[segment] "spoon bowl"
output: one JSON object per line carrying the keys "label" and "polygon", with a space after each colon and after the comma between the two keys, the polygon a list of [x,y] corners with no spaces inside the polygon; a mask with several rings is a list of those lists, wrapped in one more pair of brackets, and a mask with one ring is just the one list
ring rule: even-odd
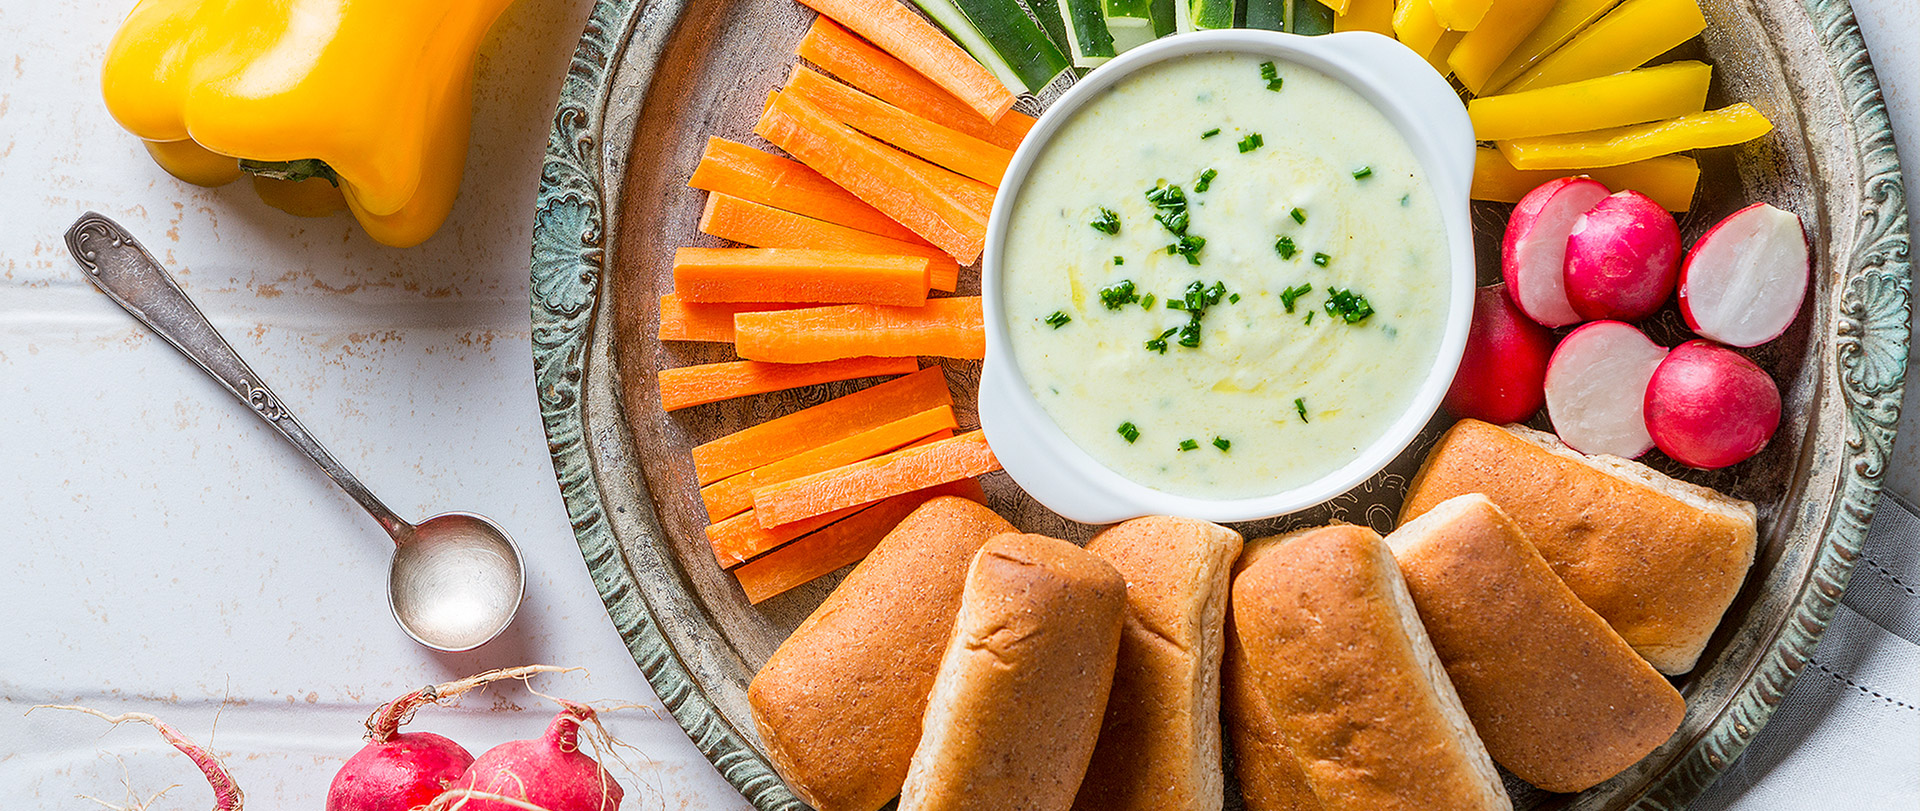
{"label": "spoon bowl", "polygon": [[517,547],[505,530],[483,516],[465,512],[452,512],[430,517],[399,537],[389,566],[388,593],[392,613],[405,632],[422,645],[438,650],[452,652],[470,650],[493,639],[511,623],[524,594],[525,571]]}

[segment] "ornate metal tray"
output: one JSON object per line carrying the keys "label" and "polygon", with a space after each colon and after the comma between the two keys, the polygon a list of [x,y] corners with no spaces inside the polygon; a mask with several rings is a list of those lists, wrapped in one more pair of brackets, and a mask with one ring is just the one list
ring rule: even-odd
{"label": "ornate metal tray", "polygon": [[[667,416],[660,407],[652,373],[662,367],[729,358],[724,347],[656,341],[657,304],[674,246],[715,243],[696,231],[702,196],[684,185],[709,134],[747,140],[765,94],[783,81],[810,13],[791,0],[600,0],[569,68],[548,143],[532,250],[532,326],[538,397],[560,485],[580,547],[614,623],[664,703],[720,772],[759,809],[801,809],[759,751],[744,696],[748,679],[773,649],[831,588],[833,577],[754,607],[708,552],[688,449],[696,443],[825,398],[839,388],[705,406]],[[1910,276],[1907,221],[1897,160],[1879,89],[1847,0],[1703,0],[1710,29],[1687,50],[1716,64],[1716,107],[1735,99],[1752,102],[1777,124],[1763,141],[1705,156],[1702,194],[1681,225],[1688,239],[1749,200],[1766,200],[1801,214],[1815,242],[1815,284],[1795,329],[1753,355],[1780,381],[1788,416],[1762,456],[1723,472],[1685,476],[1760,505],[1762,549],[1749,579],[1697,669],[1677,683],[1689,702],[1686,720],[1672,739],[1630,771],[1581,795],[1551,795],[1510,780],[1519,809],[1680,809],[1696,796],[1751,742],[1806,661],[1838,600],[1863,540],[1891,448],[1907,362]],[[1388,529],[1409,474],[1428,445],[1422,441],[1379,477],[1311,513],[1239,528],[1249,536],[1335,517]],[[1053,516],[999,475],[987,479],[992,505],[1024,529],[1080,539],[1093,530]],[[1649,330],[1670,346],[1683,330],[1670,311]],[[977,366],[954,362],[948,370],[958,392],[977,377]],[[1497,225],[1506,207],[1482,204],[1475,218]],[[1499,246],[1482,238],[1483,269]]]}

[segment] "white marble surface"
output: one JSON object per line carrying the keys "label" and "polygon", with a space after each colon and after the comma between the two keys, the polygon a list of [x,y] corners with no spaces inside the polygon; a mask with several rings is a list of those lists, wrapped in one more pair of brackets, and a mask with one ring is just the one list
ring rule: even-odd
{"label": "white marble surface", "polygon": [[[50,701],[156,713],[224,753],[257,808],[317,808],[337,763],[357,748],[361,721],[374,705],[408,689],[494,666],[536,662],[586,666],[591,673],[544,678],[536,685],[555,695],[638,706],[610,714],[609,728],[634,745],[627,808],[733,809],[746,807],[658,707],[604,613],[577,552],[554,483],[531,387],[526,283],[531,208],[552,101],[591,0],[522,0],[488,38],[480,66],[474,138],[463,194],[447,228],[423,246],[399,251],[371,244],[348,219],[294,220],[259,203],[243,183],[212,191],[182,185],[159,171],[105,113],[96,84],[103,47],[131,0],[0,0],[0,120],[0,502],[7,594],[0,620],[0,792],[9,807],[79,808],[88,794],[119,804],[180,783],[156,808],[202,806],[206,792],[188,766],[147,730],[25,708]],[[336,455],[404,515],[468,508],[493,515],[517,535],[528,561],[529,599],[506,638],[468,655],[430,654],[393,625],[381,591],[388,541],[358,509],[249,413],[80,279],[59,241],[67,225],[86,208],[110,214],[143,238],[241,352]],[[1920,8],[1911,0],[1857,0],[1909,156],[1920,110]],[[446,733],[475,750],[540,732],[551,706],[515,685],[474,696],[457,708],[424,711],[412,728]],[[1906,494],[1920,493],[1915,441],[1904,443],[1891,478]]]}

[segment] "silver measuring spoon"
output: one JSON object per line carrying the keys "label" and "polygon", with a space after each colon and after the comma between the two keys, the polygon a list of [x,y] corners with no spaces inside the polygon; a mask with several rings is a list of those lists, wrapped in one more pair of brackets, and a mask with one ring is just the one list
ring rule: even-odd
{"label": "silver measuring spoon", "polygon": [[466,651],[490,641],[510,624],[524,594],[524,568],[517,546],[503,529],[482,515],[465,512],[444,512],[414,526],[393,513],[319,444],[218,333],[167,272],[124,228],[105,216],[88,211],[71,226],[65,237],[69,251],[95,286],[208,373],[304,453],[384,528],[396,543],[388,574],[388,596],[392,613],[404,631],[421,644],[442,651]]}

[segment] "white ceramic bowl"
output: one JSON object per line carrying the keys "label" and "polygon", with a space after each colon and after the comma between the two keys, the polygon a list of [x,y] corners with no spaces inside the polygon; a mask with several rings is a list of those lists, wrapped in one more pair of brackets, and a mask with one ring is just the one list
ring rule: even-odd
{"label": "white ceramic bowl", "polygon": [[1453,88],[1419,56],[1391,38],[1361,31],[1311,37],[1259,30],[1223,30],[1176,35],[1139,46],[1091,72],[1053,103],[1015,153],[1001,187],[1018,190],[1035,161],[1064,122],[1094,96],[1135,71],[1164,60],[1200,53],[1239,52],[1293,62],[1319,71],[1352,87],[1398,128],[1425,171],[1442,216],[1449,260],[1448,303],[1442,342],[1434,362],[1407,410],[1349,463],[1320,479],[1282,492],[1250,498],[1212,499],[1166,493],[1120,476],[1073,443],[1035,399],[1014,357],[1003,302],[1003,255],[1016,194],[999,194],[990,215],[983,261],[986,355],[979,395],[980,421],[996,457],[1019,485],[1048,508],[1075,521],[1098,524],[1161,513],[1217,521],[1244,521],[1282,515],[1311,507],[1346,492],[1386,466],[1404,450],[1434,413],[1458,366],[1471,318],[1475,268],[1468,200],[1475,146],[1470,121]]}

